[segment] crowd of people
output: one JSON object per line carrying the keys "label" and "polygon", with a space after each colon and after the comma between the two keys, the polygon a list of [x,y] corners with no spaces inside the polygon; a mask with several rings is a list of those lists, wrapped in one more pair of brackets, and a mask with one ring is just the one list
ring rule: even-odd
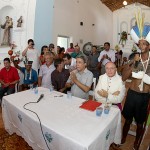
{"label": "crowd of people", "polygon": [[[49,89],[54,86],[54,90],[65,93],[71,90],[72,95],[81,98],[88,100],[89,98],[89,92],[91,88],[93,82],[93,78],[96,78],[97,82],[95,93],[95,99],[100,102],[105,104],[112,105],[117,105],[121,111],[123,115],[126,120],[123,129],[123,135],[122,139],[121,144],[125,143],[126,137],[131,123],[134,117],[137,123],[137,134],[134,145],[135,150],[137,145],[146,116],[149,99],[150,85],[150,61],[149,46],[149,42],[144,40],[139,40],[139,47],[142,51],[138,55],[134,55],[130,61],[123,57],[123,62],[125,62],[121,76],[117,73],[116,56],[114,50],[110,49],[110,43],[105,41],[104,45],[104,49],[100,54],[97,50],[97,47],[93,45],[91,53],[89,56],[85,56],[80,49],[79,45],[73,46],[73,43],[71,43],[69,48],[65,51],[66,50],[58,45],[56,51],[53,43],[48,46],[44,45],[41,49],[41,54],[39,57],[38,51],[34,47],[34,42],[31,38],[28,41],[28,46],[23,50],[22,55],[25,59],[24,60],[24,67],[20,66],[19,59],[12,59],[13,67],[9,58],[4,58],[4,67],[0,71],[0,81],[1,85],[0,90],[0,101],[5,93],[10,94],[15,93],[15,84],[19,83],[21,77],[19,77],[18,71],[21,71],[23,75],[23,80],[20,86],[19,90],[21,91],[29,89],[29,88],[39,86]],[[124,80],[125,82],[128,78],[132,79],[131,85],[129,91],[128,89],[127,98],[122,112],[121,101],[124,99],[126,90]],[[121,57],[118,63],[120,64],[122,58],[122,54]],[[141,71],[145,73],[141,75],[139,72]]]}

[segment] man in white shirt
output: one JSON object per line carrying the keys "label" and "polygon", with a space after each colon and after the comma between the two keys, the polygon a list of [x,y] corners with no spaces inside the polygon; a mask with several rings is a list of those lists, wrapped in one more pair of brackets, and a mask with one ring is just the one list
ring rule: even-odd
{"label": "man in white shirt", "polygon": [[71,57],[71,55],[67,53],[65,54],[64,54],[63,58],[65,66],[65,69],[69,69],[70,72],[76,69],[76,59]]}
{"label": "man in white shirt", "polygon": [[[121,103],[125,95],[125,86],[121,78],[117,73],[117,69],[114,63],[110,62],[108,62],[105,66],[106,73],[105,74],[100,76],[99,79],[98,83],[95,90],[95,99],[101,102],[101,103],[116,104]],[[119,104],[118,107],[120,108]]]}
{"label": "man in white shirt", "polygon": [[49,88],[52,86],[51,79],[51,74],[55,69],[53,62],[54,56],[52,53],[48,53],[50,54],[46,54],[45,57],[45,64],[40,67],[40,70],[38,80],[38,86],[42,86],[43,87],[51,89]]}
{"label": "man in white shirt", "polygon": [[104,74],[105,72],[105,67],[106,63],[107,63],[111,61],[111,62],[115,62],[115,52],[114,51],[110,49],[110,43],[109,42],[105,42],[104,45],[104,49],[100,54],[99,59],[98,57],[99,65],[101,68],[101,74]]}

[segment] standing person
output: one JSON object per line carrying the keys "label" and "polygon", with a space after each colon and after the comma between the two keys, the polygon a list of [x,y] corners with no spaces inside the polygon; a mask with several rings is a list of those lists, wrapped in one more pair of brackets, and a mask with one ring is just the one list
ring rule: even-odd
{"label": "standing person", "polygon": [[40,66],[44,64],[45,62],[45,55],[50,52],[48,48],[49,47],[45,45],[43,46],[42,46],[41,50],[41,54],[39,58],[39,60]]}
{"label": "standing person", "polygon": [[87,63],[86,58],[83,56],[79,56],[81,57],[77,57],[76,62],[76,67],[77,69],[71,72],[70,76],[66,84],[67,89],[68,88],[71,87],[71,91],[73,96],[74,96],[88,100],[89,98],[89,93],[93,80],[93,76],[92,72],[87,69],[86,67]]}
{"label": "standing person", "polygon": [[33,61],[32,68],[37,72],[38,72],[39,66],[39,57],[38,52],[34,47],[35,44],[34,43],[33,39],[29,39],[28,41],[28,45],[22,53],[22,56],[26,56],[28,60],[29,61]]}
{"label": "standing person", "polygon": [[55,47],[53,43],[49,44],[49,51],[53,53],[55,56],[56,58],[57,55],[55,49]]}
{"label": "standing person", "polygon": [[54,64],[54,65],[56,69],[52,72],[51,77],[52,85],[53,85],[55,90],[61,92],[66,93],[66,89],[65,85],[68,79],[70,74],[68,69],[66,69],[64,68],[64,64],[63,59],[55,59]]}
{"label": "standing person", "polygon": [[73,43],[70,43],[70,47],[66,50],[66,53],[72,54],[74,52],[74,48]]}
{"label": "standing person", "polygon": [[51,78],[51,74],[55,69],[53,62],[54,58],[54,54],[52,53],[48,53],[50,54],[46,54],[45,57],[45,64],[43,64],[40,68],[38,80],[38,86],[40,86],[50,89],[51,85],[52,87]]}
{"label": "standing person", "polygon": [[80,50],[80,47],[77,45],[76,44],[74,51],[71,55],[71,57],[75,58],[78,57],[83,56],[83,54]]}
{"label": "standing person", "polygon": [[70,54],[66,53],[67,54],[64,54],[63,58],[65,66],[65,69],[69,69],[70,72],[76,69],[76,59],[71,57]]}
{"label": "standing person", "polygon": [[15,84],[19,82],[19,77],[18,72],[16,68],[11,66],[10,61],[10,59],[9,58],[5,58],[4,61],[4,68],[1,69],[0,74],[0,82],[2,85],[0,88],[0,101],[2,101],[2,97],[5,95],[3,94],[7,92],[8,95],[14,93],[15,91]]}
{"label": "standing person", "polygon": [[87,69],[91,71],[96,79],[98,82],[98,80],[100,73],[98,65],[99,64],[98,60],[99,54],[97,51],[97,47],[95,46],[92,47],[92,52],[89,56],[88,58]]}
{"label": "standing person", "polygon": [[[132,39],[136,42],[138,42],[138,45],[141,51],[140,56],[139,54],[134,56],[133,60],[128,63],[123,70],[122,77],[123,81],[127,80],[130,76],[132,76],[132,80],[127,95],[125,104],[122,113],[125,119],[125,122],[123,128],[122,140],[121,143],[124,144],[126,140],[127,134],[128,132],[133,119],[134,118],[136,122],[137,128],[136,133],[136,137],[134,143],[133,149],[138,150],[138,144],[141,137],[142,136],[143,124],[146,121],[147,111],[150,95],[149,96],[150,88],[150,54],[149,50],[150,40],[150,26],[145,27],[147,26],[142,27],[141,24],[137,24],[136,28],[140,31],[139,29],[143,29],[142,32],[137,33],[137,29],[135,32],[134,27],[131,31],[131,33]],[[140,15],[140,19],[143,18],[141,14]],[[145,22],[142,20],[138,21],[141,22]],[[143,33],[148,33],[144,36]],[[147,31],[149,32],[145,32],[145,30]]]}
{"label": "standing person", "polygon": [[105,42],[104,45],[104,49],[100,54],[99,59],[98,57],[99,65],[100,69],[101,67],[101,74],[104,74],[105,72],[105,65],[106,63],[112,61],[110,62],[115,62],[115,52],[114,51],[110,49],[110,43],[109,42]]}

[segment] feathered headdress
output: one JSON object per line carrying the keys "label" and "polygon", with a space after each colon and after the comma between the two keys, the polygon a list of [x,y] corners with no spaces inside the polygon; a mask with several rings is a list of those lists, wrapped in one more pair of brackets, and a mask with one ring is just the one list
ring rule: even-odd
{"label": "feathered headdress", "polygon": [[150,43],[150,25],[144,25],[145,14],[143,13],[142,13],[141,9],[138,9],[135,15],[136,20],[136,24],[138,25],[133,26],[133,28],[131,30],[131,35],[132,39],[136,42],[134,43],[139,43],[137,42],[141,39],[143,39]]}

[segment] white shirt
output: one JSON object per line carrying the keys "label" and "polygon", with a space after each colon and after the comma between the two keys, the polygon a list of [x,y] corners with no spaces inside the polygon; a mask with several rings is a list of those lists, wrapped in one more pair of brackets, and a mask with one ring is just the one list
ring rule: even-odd
{"label": "white shirt", "polygon": [[27,55],[27,59],[30,61],[33,61],[32,66],[33,69],[37,72],[38,72],[39,66],[39,58],[38,51],[35,49],[29,49],[26,54]]}
{"label": "white shirt", "polygon": [[[99,63],[103,57],[103,55],[106,55],[107,54],[109,58],[111,58],[111,62],[115,62],[115,52],[114,51],[110,49],[109,51],[104,50],[101,52],[99,58],[98,59]],[[106,59],[104,59],[102,63],[104,65],[109,62],[110,62],[110,60]]]}
{"label": "white shirt", "polygon": [[70,72],[76,69],[76,59],[75,58],[71,58],[71,65],[65,65],[65,69],[69,69]]}
{"label": "white shirt", "polygon": [[51,64],[48,68],[46,64],[42,65],[40,68],[39,77],[42,77],[42,82],[41,86],[47,88],[51,89],[50,88],[52,84],[51,83],[51,74],[55,69],[54,64]]}
{"label": "white shirt", "polygon": [[[125,86],[120,76],[116,73],[115,76],[111,77],[111,78],[107,76],[106,72],[105,74],[100,76],[99,79],[98,83],[95,89],[95,99],[101,102],[101,103],[105,103],[106,102],[106,98],[101,96],[96,92],[99,91],[103,89],[106,91],[108,91],[108,95],[107,102],[112,103],[121,103],[125,95]],[[120,93],[118,96],[114,96],[113,93],[117,91],[121,92]]]}

